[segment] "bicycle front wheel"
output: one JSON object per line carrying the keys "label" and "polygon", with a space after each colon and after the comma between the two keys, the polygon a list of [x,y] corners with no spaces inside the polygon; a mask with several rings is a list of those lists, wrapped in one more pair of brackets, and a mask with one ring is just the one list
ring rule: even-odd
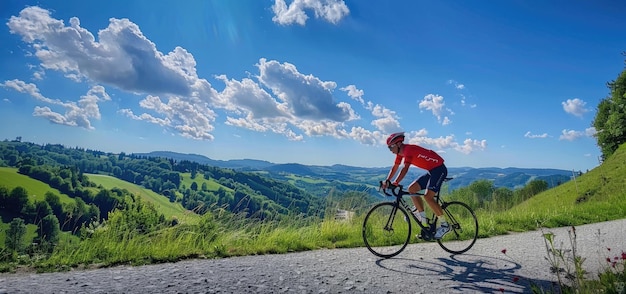
{"label": "bicycle front wheel", "polygon": [[440,246],[447,252],[455,254],[460,254],[469,250],[475,243],[478,236],[478,221],[474,212],[466,203],[455,201],[445,203],[442,207],[448,223],[450,227],[450,231],[440,239],[437,240]]}
{"label": "bicycle front wheel", "polygon": [[411,222],[408,214],[403,208],[399,207],[397,203],[391,202],[383,202],[372,207],[368,212],[364,220],[362,230],[362,234],[365,245],[374,255],[385,258],[389,258],[397,255],[405,249],[409,242],[411,234]]}

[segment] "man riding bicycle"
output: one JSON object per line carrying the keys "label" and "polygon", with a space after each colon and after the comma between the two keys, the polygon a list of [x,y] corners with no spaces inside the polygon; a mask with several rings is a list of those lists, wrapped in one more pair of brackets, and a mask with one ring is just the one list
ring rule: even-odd
{"label": "man riding bicycle", "polygon": [[[386,142],[390,151],[396,155],[395,160],[384,183],[382,188],[386,189],[390,181],[394,185],[398,185],[405,177],[411,165],[426,170],[427,172],[411,183],[408,189],[409,194],[415,194],[421,190],[425,189],[424,197],[428,205],[432,209],[439,221],[440,225],[435,234],[435,239],[441,239],[444,235],[450,231],[449,225],[445,219],[442,208],[437,202],[434,197],[439,191],[447,175],[447,168],[444,164],[444,159],[435,152],[417,145],[411,144],[404,144],[405,134],[402,132],[390,134]],[[422,199],[418,196],[412,196],[411,199],[416,208],[413,212],[420,222],[426,222],[426,216]],[[404,160],[404,165],[393,182],[391,180],[398,170],[400,165]]]}

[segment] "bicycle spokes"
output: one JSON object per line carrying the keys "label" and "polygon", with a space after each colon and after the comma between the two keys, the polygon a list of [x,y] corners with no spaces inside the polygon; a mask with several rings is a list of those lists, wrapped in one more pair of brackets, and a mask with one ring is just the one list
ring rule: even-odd
{"label": "bicycle spokes", "polygon": [[399,254],[406,246],[410,241],[411,224],[407,213],[392,202],[384,202],[376,205],[368,212],[364,220],[362,234],[366,247],[374,254],[378,256],[388,258]]}
{"label": "bicycle spokes", "polygon": [[455,253],[456,254],[465,252],[471,248],[474,244],[478,235],[478,223],[475,215],[469,206],[461,202],[447,202],[443,208],[448,219],[448,223],[450,226],[450,231],[445,235],[441,239],[437,240],[443,249],[451,253]]}

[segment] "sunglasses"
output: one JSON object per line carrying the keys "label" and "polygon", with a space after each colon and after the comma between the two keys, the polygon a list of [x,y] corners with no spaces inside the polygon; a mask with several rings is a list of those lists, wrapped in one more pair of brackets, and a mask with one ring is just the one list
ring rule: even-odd
{"label": "sunglasses", "polygon": [[390,151],[394,149],[392,148],[394,148],[398,145],[394,144],[391,144],[393,145],[388,145],[388,147]]}

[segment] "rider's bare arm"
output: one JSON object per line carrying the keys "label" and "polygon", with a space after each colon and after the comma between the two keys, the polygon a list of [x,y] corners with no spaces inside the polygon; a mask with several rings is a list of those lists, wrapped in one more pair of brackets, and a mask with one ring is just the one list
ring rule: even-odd
{"label": "rider's bare arm", "polygon": [[384,184],[385,189],[386,188],[387,182],[391,182],[391,180],[396,173],[398,169],[399,165],[398,164],[394,164],[391,168],[386,180]]}
{"label": "rider's bare arm", "polygon": [[410,165],[409,163],[405,163],[403,167],[400,171],[400,172],[394,182],[395,184],[399,184],[403,179],[406,175],[409,169]]}

